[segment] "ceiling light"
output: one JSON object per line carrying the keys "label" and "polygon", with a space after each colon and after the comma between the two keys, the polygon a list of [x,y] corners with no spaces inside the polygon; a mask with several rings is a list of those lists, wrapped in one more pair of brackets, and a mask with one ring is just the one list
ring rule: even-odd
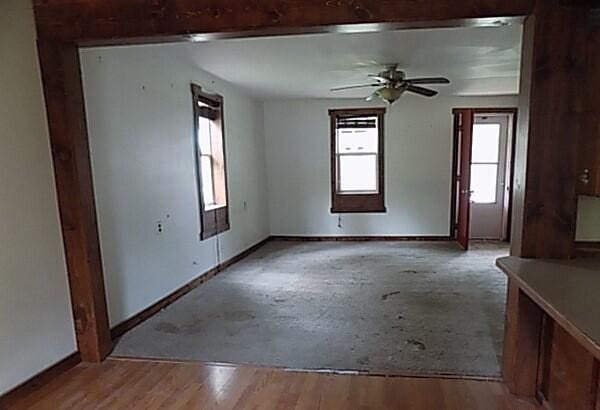
{"label": "ceiling light", "polygon": [[401,97],[405,90],[404,88],[387,87],[383,87],[376,92],[379,98],[391,105],[392,104]]}

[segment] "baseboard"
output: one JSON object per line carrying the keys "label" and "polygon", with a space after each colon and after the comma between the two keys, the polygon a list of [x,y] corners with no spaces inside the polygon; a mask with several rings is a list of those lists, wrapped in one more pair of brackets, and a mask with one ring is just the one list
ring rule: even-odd
{"label": "baseboard", "polygon": [[581,247],[596,248],[600,248],[600,241],[594,241],[596,240],[592,241],[576,241],[575,244],[576,247]]}
{"label": "baseboard", "polygon": [[0,409],[9,408],[13,407],[19,401],[24,399],[41,386],[49,382],[54,379],[59,375],[74,367],[81,362],[81,360],[79,352],[75,352],[55,364],[51,366],[22,383],[0,397]]}
{"label": "baseboard", "polygon": [[111,336],[114,341],[125,333],[157,313],[177,300],[192,290],[209,280],[228,267],[239,261],[255,251],[269,241],[271,237],[267,237],[259,242],[243,251],[217,266],[205,272],[185,285],[176,290],[130,318],[118,324],[111,328]]}
{"label": "baseboard", "polygon": [[600,256],[600,241],[575,241],[575,256],[580,258],[595,257]]}
{"label": "baseboard", "polygon": [[273,235],[269,238],[273,240],[286,241],[453,241],[454,239],[449,236],[391,236],[387,235],[375,236],[343,236],[339,235],[321,236],[315,236],[309,235],[305,236],[287,235]]}

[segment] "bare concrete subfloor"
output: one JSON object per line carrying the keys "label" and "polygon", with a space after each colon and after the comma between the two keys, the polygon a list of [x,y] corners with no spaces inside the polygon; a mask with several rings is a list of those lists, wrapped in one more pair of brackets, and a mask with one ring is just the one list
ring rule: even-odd
{"label": "bare concrete subfloor", "polygon": [[299,369],[356,370],[389,374],[451,374],[493,377],[500,376],[506,279],[494,264],[495,258],[509,253],[505,244],[476,243],[469,252],[460,251],[456,244],[444,242],[289,242],[273,241],[228,269],[123,336],[115,348],[114,356],[160,358],[274,366]]}

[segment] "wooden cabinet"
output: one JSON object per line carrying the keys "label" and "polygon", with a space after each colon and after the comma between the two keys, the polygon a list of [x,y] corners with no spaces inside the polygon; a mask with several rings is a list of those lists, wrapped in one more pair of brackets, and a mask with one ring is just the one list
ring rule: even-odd
{"label": "wooden cabinet", "polygon": [[562,410],[600,410],[600,320],[600,307],[598,303],[600,292],[600,259],[559,260],[529,259],[507,257],[498,259],[497,264],[509,276],[508,288],[503,363],[503,378],[510,392],[518,396],[531,399],[536,398],[544,404],[543,409]]}
{"label": "wooden cabinet", "polygon": [[538,382],[537,395],[546,406],[554,410],[569,410],[573,409],[588,410],[596,410],[600,404],[597,400],[598,390],[598,361],[560,326],[550,318],[546,316],[538,372]]}

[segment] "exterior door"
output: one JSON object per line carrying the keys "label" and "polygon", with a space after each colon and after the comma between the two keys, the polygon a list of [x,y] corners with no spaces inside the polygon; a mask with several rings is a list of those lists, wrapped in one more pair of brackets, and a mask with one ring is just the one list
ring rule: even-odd
{"label": "exterior door", "polygon": [[471,191],[470,184],[471,151],[473,118],[473,110],[469,109],[454,110],[455,136],[455,140],[458,144],[457,173],[455,180],[457,185],[457,194],[456,198],[457,202],[456,238],[458,243],[463,249],[467,250],[469,245],[470,223],[470,195]]}
{"label": "exterior door", "polygon": [[507,194],[506,174],[507,150],[509,119],[509,114],[503,113],[496,114],[475,114],[472,135],[470,182],[470,189],[472,193],[470,197],[471,209],[470,235],[471,239],[489,239],[500,240],[504,239],[504,224],[505,198]]}

